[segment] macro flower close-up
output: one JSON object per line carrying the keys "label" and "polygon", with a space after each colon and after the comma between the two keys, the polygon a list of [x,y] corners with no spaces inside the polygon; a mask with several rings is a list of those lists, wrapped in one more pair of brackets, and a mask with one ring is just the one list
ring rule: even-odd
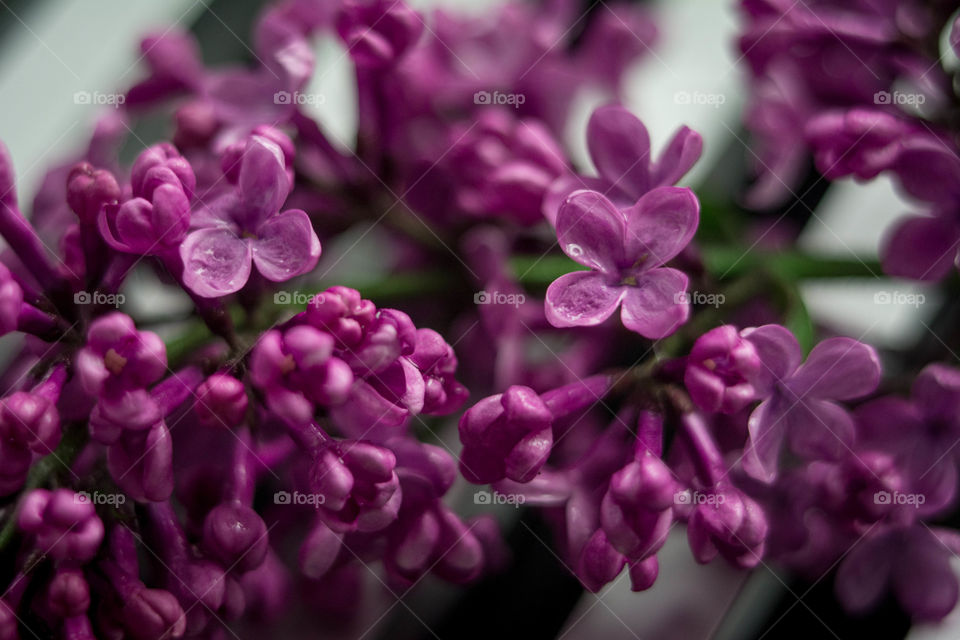
{"label": "macro flower close-up", "polygon": [[0,640],[310,640],[489,640],[770,640],[799,638],[949,640],[960,636],[960,2],[950,0],[0,0],[0,462]]}

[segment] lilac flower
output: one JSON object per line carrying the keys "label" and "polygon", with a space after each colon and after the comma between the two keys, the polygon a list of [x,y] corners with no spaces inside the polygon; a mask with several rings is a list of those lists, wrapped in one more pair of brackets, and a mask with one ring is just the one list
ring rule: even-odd
{"label": "lilac flower", "polygon": [[447,415],[457,410],[466,400],[469,394],[466,388],[453,377],[457,370],[458,361],[452,347],[435,330],[423,328],[417,330],[415,351],[408,357],[423,375],[425,387],[423,413],[429,415]]}
{"label": "lilac flower", "polygon": [[751,414],[749,425],[750,434],[743,461],[744,469],[752,476],[769,482],[776,477],[779,454],[785,437],[789,437],[791,448],[799,455],[816,458],[835,458],[849,447],[854,435],[854,424],[850,414],[836,402],[864,396],[874,390],[879,382],[881,370],[878,355],[872,347],[848,338],[830,338],[817,345],[802,365],[802,351],[794,336],[786,329],[778,325],[767,325],[744,331],[742,335],[755,346],[763,365],[757,385],[762,396],[766,398]]}
{"label": "lilac flower", "polygon": [[892,591],[905,611],[919,621],[941,619],[955,607],[960,589],[956,576],[950,566],[951,552],[928,527],[916,525],[911,527],[894,527],[867,537],[858,542],[844,558],[837,572],[835,587],[838,598],[850,610],[857,613],[871,609],[888,591]]}
{"label": "lilac flower", "polygon": [[[663,545],[673,520],[672,510],[676,488],[676,483],[672,472],[660,458],[659,441],[652,450],[643,440],[638,440],[632,460],[611,476],[609,488],[603,498],[600,514],[602,526],[608,540],[615,549],[631,560],[631,567],[649,558]],[[651,430],[650,426],[644,425],[644,421],[659,421],[660,417],[645,413],[641,416],[640,429]],[[657,425],[653,427],[658,433],[662,427]]]}
{"label": "lilac flower", "polygon": [[678,270],[661,266],[677,255],[690,242],[697,228],[699,207],[696,198],[688,188],[660,187],[649,192],[628,209],[619,209],[601,193],[583,190],[571,194],[561,207],[557,217],[557,232],[560,246],[569,257],[591,270],[570,273],[553,282],[546,292],[546,318],[556,327],[597,325],[607,319],[623,303],[621,318],[625,327],[648,338],[659,339],[669,335],[689,317],[689,305],[686,299],[687,276]]}
{"label": "lilac flower", "polygon": [[401,1],[381,0],[346,0],[337,19],[337,31],[347,46],[352,58],[360,66],[371,68],[380,68],[396,63],[416,42],[423,30],[423,21],[417,13]]}
{"label": "lilac flower", "polygon": [[719,553],[730,562],[742,568],[751,568],[759,564],[763,556],[768,524],[763,511],[756,502],[732,486],[725,486],[698,493],[698,502],[690,514],[687,526],[688,538],[694,557],[698,562],[707,563]]}
{"label": "lilac flower", "polygon": [[19,391],[0,399],[0,434],[5,440],[16,443],[44,455],[53,451],[59,442],[61,435],[60,417],[56,406],[66,375],[65,369],[61,367],[56,369],[49,378],[29,392]]}
{"label": "lilac flower", "polygon": [[429,570],[452,582],[467,582],[477,577],[484,567],[483,546],[467,524],[442,503],[441,499],[451,486],[456,476],[456,466],[450,455],[443,449],[408,439],[397,439],[387,442],[397,457],[397,473],[404,498],[396,521],[386,530],[387,546],[384,561],[389,576],[402,584],[411,584]]}
{"label": "lilac flower", "polygon": [[267,280],[282,282],[313,269],[321,252],[319,241],[306,213],[296,209],[279,212],[291,187],[280,148],[274,143],[260,136],[251,136],[244,151],[237,188],[216,200],[194,224],[197,228],[189,233],[179,249],[184,266],[184,283],[201,297],[218,297],[239,291],[250,277],[252,262]]}
{"label": "lilac flower", "polygon": [[328,334],[307,326],[297,326],[282,334],[278,329],[267,332],[255,346],[251,360],[251,377],[254,383],[265,392],[267,405],[275,412],[295,424],[303,424],[311,420],[314,410],[314,403],[330,405],[342,402],[346,399],[354,379],[353,373],[345,362],[333,354],[334,339]]}
{"label": "lilac flower", "polygon": [[684,375],[684,382],[693,399],[702,410],[707,412],[736,413],[756,398],[756,391],[751,381],[759,372],[762,365],[754,345],[746,339],[730,324],[710,330],[697,339],[688,358]]}
{"label": "lilac flower", "polygon": [[248,571],[260,565],[266,556],[268,541],[266,527],[261,517],[249,507],[235,502],[225,502],[213,509],[205,518],[203,527],[202,548],[221,564],[226,569],[233,569],[239,572]]}
{"label": "lilac flower", "polygon": [[71,170],[67,178],[67,202],[83,223],[90,223],[96,220],[103,206],[115,203],[120,199],[121,191],[116,179],[110,171],[103,169],[96,169],[88,163],[81,163]]}
{"label": "lilac flower", "polygon": [[58,489],[51,491],[44,489],[35,489],[25,496],[19,510],[18,523],[20,529],[30,536],[38,549],[58,560],[69,560],[83,563],[88,561],[95,555],[104,535],[103,523],[96,514],[92,503],[69,489]]}
{"label": "lilac flower", "polygon": [[62,568],[57,571],[48,588],[47,595],[47,602],[54,614],[62,618],[68,618],[84,614],[89,607],[90,601],[90,593],[89,586],[83,575],[82,571],[74,568]]}
{"label": "lilac flower", "polygon": [[960,434],[960,424],[956,409],[960,404],[960,370],[940,364],[931,364],[924,368],[914,381],[910,400],[889,396],[872,400],[857,408],[855,415],[857,420],[860,447],[886,452],[898,462],[906,486],[896,487],[900,491],[924,495],[924,503],[915,509],[924,515],[935,514],[951,503],[956,496],[957,466],[953,446]]}
{"label": "lilac flower", "polygon": [[578,412],[600,400],[609,386],[609,379],[604,376],[595,377],[549,391],[541,395],[528,387],[512,386],[503,393],[483,399],[465,413],[459,423],[460,438],[464,445],[460,468],[465,478],[474,483],[488,483],[508,478],[520,483],[530,482],[539,472],[549,457],[553,443],[553,425],[555,420]]}
{"label": "lilac flower", "polygon": [[[437,143],[438,151],[423,162],[429,169],[419,166],[414,167],[415,182],[408,197],[414,206],[439,222],[451,224],[458,221],[450,216],[456,214],[469,219],[507,218],[523,225],[531,225],[541,221],[544,197],[550,185],[566,171],[565,157],[557,142],[543,124],[535,120],[517,118],[504,108],[490,107],[479,114],[476,120],[468,123],[458,123]],[[437,162],[433,156],[441,153],[443,162]]]}
{"label": "lilac flower", "polygon": [[222,373],[217,373],[207,378],[197,389],[194,409],[201,424],[215,428],[224,426],[228,428],[235,427],[241,423],[248,408],[248,399],[244,384],[235,377]]}
{"label": "lilac flower", "polygon": [[543,214],[555,225],[559,211],[563,204],[574,191],[588,189],[601,192],[619,208],[628,208],[649,191],[661,187],[673,185],[686,174],[699,158],[702,150],[702,140],[699,134],[684,126],[677,131],[657,161],[653,160],[648,132],[640,120],[623,107],[609,104],[594,111],[588,124],[587,141],[590,155],[600,177],[568,176],[560,178],[551,185],[543,207]]}
{"label": "lilac flower", "polygon": [[196,187],[196,179],[192,166],[169,143],[161,143],[143,151],[134,163],[131,174],[132,199],[98,208],[98,222],[100,234],[109,246],[119,251],[143,255],[162,255],[177,248],[186,236],[190,222],[190,202]]}
{"label": "lilac flower", "polygon": [[396,457],[391,450],[362,441],[350,441],[339,443],[320,452],[311,468],[311,489],[324,497],[321,513],[324,522],[335,531],[377,531],[391,523],[396,517],[401,501],[398,475],[395,470]]}

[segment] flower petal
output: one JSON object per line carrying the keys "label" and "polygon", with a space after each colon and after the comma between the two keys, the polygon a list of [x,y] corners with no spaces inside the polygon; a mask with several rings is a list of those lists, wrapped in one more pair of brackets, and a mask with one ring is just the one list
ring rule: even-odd
{"label": "flower petal", "polygon": [[960,245],[960,232],[953,223],[942,217],[910,217],[897,224],[889,235],[882,250],[883,268],[887,274],[919,280],[940,280],[952,270]]}
{"label": "flower petal", "polygon": [[601,193],[587,190],[578,190],[571,194],[560,207],[556,219],[558,241],[563,251],[571,258],[580,264],[605,272],[614,272],[624,261],[624,240],[625,220],[620,211]]}
{"label": "flower petal", "polygon": [[802,361],[803,355],[800,345],[791,332],[783,326],[772,324],[754,328],[745,329],[741,335],[752,343],[756,349],[763,365],[758,376],[756,384],[761,389],[768,389],[772,384],[793,374]]}
{"label": "flower petal", "polygon": [[847,400],[863,396],[875,390],[880,381],[881,369],[878,355],[872,347],[853,339],[841,337],[824,340],[813,348],[806,361],[791,378],[788,386],[798,397],[807,396],[826,399]]}
{"label": "flower petal", "polygon": [[259,272],[267,279],[276,282],[282,282],[311,270],[316,264],[321,252],[320,242],[306,213],[301,210],[293,209],[267,220],[258,231],[258,239],[252,243],[252,256]]}
{"label": "flower petal", "polygon": [[699,201],[690,189],[675,187],[659,187],[648,192],[632,207],[626,210],[627,222],[625,244],[628,261],[635,264],[639,263],[651,267],[662,265],[677,255],[692,239],[697,229],[699,218]]}
{"label": "flower petal", "polygon": [[783,398],[777,396],[761,403],[751,414],[748,422],[749,438],[743,454],[742,465],[747,474],[754,478],[769,483],[777,477],[777,467],[780,451],[787,427],[784,417],[789,405],[785,403]]}
{"label": "flower petal", "polygon": [[559,210],[566,199],[574,192],[581,189],[586,189],[603,192],[608,186],[606,182],[598,178],[573,175],[565,175],[554,180],[545,192],[542,205],[542,214],[549,221],[551,225],[556,226],[556,221]]}
{"label": "flower petal", "polygon": [[611,183],[618,185],[625,191],[639,196],[649,190],[650,178],[650,141],[648,133],[642,122],[629,111],[618,105],[610,105],[595,110],[588,123],[587,134],[588,147],[591,158],[599,174]]}
{"label": "flower petal", "polygon": [[848,610],[855,613],[867,611],[880,600],[888,587],[893,570],[893,563],[898,554],[892,536],[886,532],[862,538],[843,560],[838,569],[835,582],[835,588],[838,598]]}
{"label": "flower petal", "polygon": [[191,232],[180,247],[180,254],[184,265],[183,278],[185,285],[198,295],[204,297],[217,297],[236,292],[244,286],[249,278],[251,267],[251,250],[248,242],[239,238],[229,229],[221,227],[201,229]]}
{"label": "flower petal", "polygon": [[621,314],[621,319],[625,327],[650,339],[660,339],[673,333],[677,327],[684,323],[689,318],[690,308],[685,293],[688,283],[688,278],[683,272],[669,268],[657,268],[642,275],[635,286],[626,287]]}
{"label": "flower petal", "polygon": [[810,459],[838,460],[846,453],[850,451],[854,438],[854,421],[846,409],[834,403],[815,399],[809,399],[791,406],[785,419],[789,434],[790,448],[799,456]]}
{"label": "flower petal", "polygon": [[905,611],[918,620],[939,621],[954,609],[960,593],[960,586],[951,564],[951,552],[940,543],[929,529],[916,526],[912,531],[908,542],[898,555],[899,559],[894,568],[893,581],[894,590]]}
{"label": "flower petal", "polygon": [[661,153],[657,162],[651,169],[651,186],[666,186],[673,185],[685,175],[696,162],[702,153],[703,143],[700,134],[683,125],[674,135],[666,147]]}
{"label": "flower petal", "polygon": [[248,209],[249,218],[247,222],[250,228],[255,228],[258,224],[279,211],[290,190],[290,183],[286,172],[282,150],[278,145],[264,137],[255,135],[250,138],[244,151],[241,163],[238,185],[244,204]]}
{"label": "flower petal", "polygon": [[596,325],[606,320],[615,311],[626,291],[626,287],[608,286],[603,275],[590,271],[576,271],[562,276],[553,282],[547,289],[545,301],[545,312],[548,321],[555,327],[584,326]]}

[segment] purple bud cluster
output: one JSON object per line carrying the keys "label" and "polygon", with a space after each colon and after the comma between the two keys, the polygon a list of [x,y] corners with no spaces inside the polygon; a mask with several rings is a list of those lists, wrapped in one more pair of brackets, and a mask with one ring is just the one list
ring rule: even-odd
{"label": "purple bud cluster", "polygon": [[[48,172],[28,212],[17,196],[12,158],[0,149],[0,335],[22,333],[0,373],[0,554],[11,561],[0,600],[0,639],[29,638],[35,624],[56,638],[223,638],[240,628],[261,635],[299,625],[369,626],[370,576],[398,600],[427,580],[467,585],[511,566],[501,530],[527,518],[494,505],[533,507],[551,533],[556,558],[592,593],[624,576],[635,592],[654,586],[673,531],[684,531],[692,558],[749,570],[772,563],[816,580],[834,568],[837,597],[850,611],[865,612],[891,595],[916,620],[941,620],[957,605],[960,583],[949,565],[960,535],[943,524],[957,507],[960,370],[946,363],[957,335],[945,336],[937,356],[882,353],[862,342],[813,324],[798,294],[800,250],[750,270],[736,267],[751,251],[728,231],[719,252],[716,229],[739,223],[712,199],[679,185],[702,155],[700,134],[682,126],[655,155],[646,126],[620,103],[624,72],[653,43],[657,30],[635,5],[609,3],[582,24],[572,1],[508,2],[482,15],[416,11],[401,0],[281,0],[268,6],[253,25],[250,66],[208,67],[191,35],[172,29],[141,41],[143,73],[116,112],[100,121],[86,150]],[[918,2],[802,3],[744,0],[743,56],[752,76],[747,120],[764,170],[748,197],[752,208],[770,205],[798,181],[810,155],[824,178],[891,176],[925,211],[897,226],[882,253],[887,272],[923,280],[947,279],[960,243],[960,164],[948,101],[957,99],[948,73],[931,61],[931,44],[948,17]],[[350,147],[333,143],[309,107],[316,37],[339,38],[356,73],[357,135]],[[581,90],[604,96],[585,128],[590,172],[562,142]],[[170,139],[141,146],[132,163],[121,162],[120,149],[140,117],[168,116]],[[910,113],[895,94],[909,79],[930,100],[931,112]],[[368,270],[337,267],[360,244],[362,254]],[[737,261],[717,268],[726,248],[745,249]],[[960,26],[947,39],[957,51]]]}

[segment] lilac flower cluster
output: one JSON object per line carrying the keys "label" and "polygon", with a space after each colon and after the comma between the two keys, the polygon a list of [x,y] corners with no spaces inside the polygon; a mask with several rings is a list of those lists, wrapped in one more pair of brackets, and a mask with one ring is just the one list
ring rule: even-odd
{"label": "lilac flower cluster", "polygon": [[[560,562],[592,593],[625,575],[635,592],[652,588],[660,571],[658,553],[680,526],[698,563],[722,560],[743,571],[773,563],[815,579],[836,567],[836,595],[850,611],[865,612],[890,594],[917,620],[940,620],[955,607],[960,586],[949,565],[960,535],[939,523],[956,508],[960,422],[960,370],[941,362],[893,362],[885,381],[876,349],[809,321],[790,268],[716,269],[710,227],[723,213],[680,183],[702,154],[701,136],[682,126],[655,156],[646,126],[619,102],[624,72],[656,39],[652,22],[633,5],[607,4],[582,26],[573,1],[509,2],[483,16],[417,11],[398,0],[283,0],[268,7],[253,26],[251,67],[209,68],[191,35],[172,29],[141,41],[145,75],[127,90],[123,107],[100,121],[86,150],[48,172],[27,216],[16,191],[12,158],[0,147],[0,332],[25,334],[0,376],[0,555],[10,560],[0,603],[0,638],[221,638],[236,627],[266,634],[280,619],[352,625],[366,612],[369,577],[398,599],[429,578],[464,586],[510,567],[501,527],[469,484],[530,507],[551,532]],[[869,179],[887,170],[929,211],[900,225],[884,252],[888,272],[923,279],[945,278],[956,256],[960,170],[948,122],[869,100],[911,78],[935,106],[956,98],[943,70],[929,68],[928,40],[946,18],[922,3],[790,3],[743,1],[748,23],[741,45],[755,78],[748,118],[768,170],[753,189],[754,203],[769,204],[793,184],[810,152],[825,177]],[[358,131],[350,151],[334,144],[302,99],[315,68],[312,39],[338,37],[356,70]],[[387,230],[373,254],[383,281],[331,282],[332,271],[372,225]],[[578,91],[604,94],[585,130],[593,173],[575,165],[561,141]],[[169,316],[114,308],[151,279],[190,310]],[[139,117],[168,118],[169,140],[142,141],[131,163],[119,151]],[[729,299],[725,305],[702,305],[694,293]],[[820,71],[829,62],[845,79]]]}
{"label": "lilac flower cluster", "polygon": [[918,214],[905,218],[888,231],[882,250],[884,270],[891,275],[921,280],[941,280],[953,269],[960,240],[957,215],[960,169],[956,139],[954,76],[941,61],[957,55],[958,23],[948,21],[955,8],[948,2],[819,2],[790,6],[789,2],[745,0],[741,3],[747,22],[739,44],[754,79],[745,123],[757,139],[759,177],[750,195],[752,205],[764,207],[781,201],[798,186],[811,154],[821,175],[831,180],[849,177],[868,182],[881,174],[890,174],[904,194],[918,206]]}

